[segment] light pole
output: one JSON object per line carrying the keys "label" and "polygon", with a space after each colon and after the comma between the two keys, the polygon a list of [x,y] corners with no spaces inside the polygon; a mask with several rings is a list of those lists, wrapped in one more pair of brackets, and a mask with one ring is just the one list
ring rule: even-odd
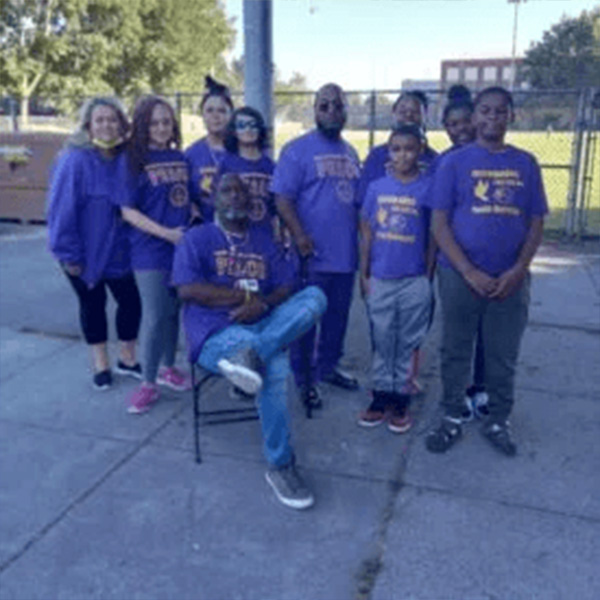
{"label": "light pole", "polygon": [[272,15],[273,5],[272,0],[244,0],[243,8],[244,28],[244,54],[245,58],[244,73],[244,100],[246,104],[255,108],[262,114],[269,132],[269,139],[273,144],[273,108],[272,104],[273,86],[272,31]]}
{"label": "light pole", "polygon": [[516,77],[516,52],[517,38],[518,16],[518,9],[521,2],[525,3],[528,0],[507,0],[508,3],[514,4],[513,33],[512,44],[511,67],[510,77],[509,84],[509,88],[511,92],[513,91]]}

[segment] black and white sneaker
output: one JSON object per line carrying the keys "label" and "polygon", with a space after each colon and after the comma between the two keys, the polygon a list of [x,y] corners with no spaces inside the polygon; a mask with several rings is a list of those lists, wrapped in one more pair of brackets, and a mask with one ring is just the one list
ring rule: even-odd
{"label": "black and white sneaker", "polygon": [[508,421],[503,422],[489,422],[483,425],[481,432],[482,436],[489,441],[494,448],[500,452],[508,456],[515,456],[517,452],[517,447],[514,441],[513,441]]}
{"label": "black and white sneaker", "polygon": [[121,375],[129,376],[139,380],[143,380],[141,365],[137,363],[131,366],[128,365],[119,360],[115,368],[115,372]]}
{"label": "black and white sneaker", "polygon": [[449,449],[462,437],[461,418],[453,418],[446,416],[441,421],[438,427],[430,432],[426,439],[426,446],[429,451],[435,453],[444,453]]}
{"label": "black and white sneaker", "polygon": [[314,503],[314,497],[297,471],[294,464],[292,463],[284,467],[270,470],[266,472],[266,479],[280,502],[286,506],[299,510],[310,508]]}
{"label": "black and white sneaker", "polygon": [[354,391],[359,389],[359,383],[357,379],[350,374],[338,367],[337,367],[321,378],[322,381],[331,385],[350,391]]}
{"label": "black and white sneaker", "polygon": [[256,395],[260,392],[263,382],[260,373],[262,369],[262,362],[256,353],[253,349],[244,349],[229,359],[225,358],[218,361],[217,366],[221,374],[230,381],[233,385],[249,395]]}
{"label": "black and white sneaker", "polygon": [[93,386],[95,390],[102,391],[107,390],[111,387],[113,382],[112,375],[111,371],[108,369],[95,374],[93,378]]}
{"label": "black and white sneaker", "polygon": [[323,406],[323,402],[317,386],[310,386],[302,385],[300,388],[300,398],[304,406],[309,407],[312,409],[321,409]]}

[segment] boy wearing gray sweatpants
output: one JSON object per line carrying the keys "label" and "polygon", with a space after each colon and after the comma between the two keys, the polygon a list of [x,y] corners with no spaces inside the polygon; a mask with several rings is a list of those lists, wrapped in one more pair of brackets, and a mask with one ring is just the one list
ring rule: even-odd
{"label": "boy wearing gray sweatpants", "polygon": [[404,433],[410,429],[411,421],[408,409],[410,402],[409,380],[412,354],[421,344],[428,329],[432,307],[432,292],[427,261],[429,238],[429,201],[430,177],[419,174],[418,159],[422,143],[420,129],[406,125],[400,127],[391,134],[388,147],[392,163],[389,175],[374,182],[368,187],[361,215],[361,237],[360,260],[361,290],[366,301],[371,330],[373,357],[372,376],[373,398],[368,408],[359,414],[358,425],[365,427],[372,427],[387,421],[389,430],[395,433]]}

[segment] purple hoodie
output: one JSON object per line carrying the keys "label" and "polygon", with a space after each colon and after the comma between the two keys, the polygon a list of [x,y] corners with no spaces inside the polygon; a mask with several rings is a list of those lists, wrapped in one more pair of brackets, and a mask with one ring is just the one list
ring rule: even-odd
{"label": "purple hoodie", "polygon": [[111,160],[104,158],[97,150],[74,148],[60,154],[52,173],[48,199],[47,217],[49,237],[49,251],[61,262],[81,265],[83,270],[81,277],[91,288],[104,278],[120,278],[131,271],[127,230],[120,216],[119,207],[114,203],[116,198],[124,193],[126,161],[124,153]]}

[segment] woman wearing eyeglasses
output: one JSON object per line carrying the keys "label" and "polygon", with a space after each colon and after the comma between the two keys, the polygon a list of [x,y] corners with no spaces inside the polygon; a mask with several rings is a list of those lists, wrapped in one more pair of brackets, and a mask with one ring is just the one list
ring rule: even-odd
{"label": "woman wearing eyeglasses", "polygon": [[268,145],[268,135],[264,119],[260,113],[252,107],[245,106],[234,111],[228,126],[225,141],[225,148],[227,152],[222,160],[218,177],[225,173],[237,173],[247,186],[250,197],[251,208],[249,216],[251,223],[269,229],[271,233],[278,232],[273,195],[270,191],[271,180],[275,165],[273,161],[266,153]]}

